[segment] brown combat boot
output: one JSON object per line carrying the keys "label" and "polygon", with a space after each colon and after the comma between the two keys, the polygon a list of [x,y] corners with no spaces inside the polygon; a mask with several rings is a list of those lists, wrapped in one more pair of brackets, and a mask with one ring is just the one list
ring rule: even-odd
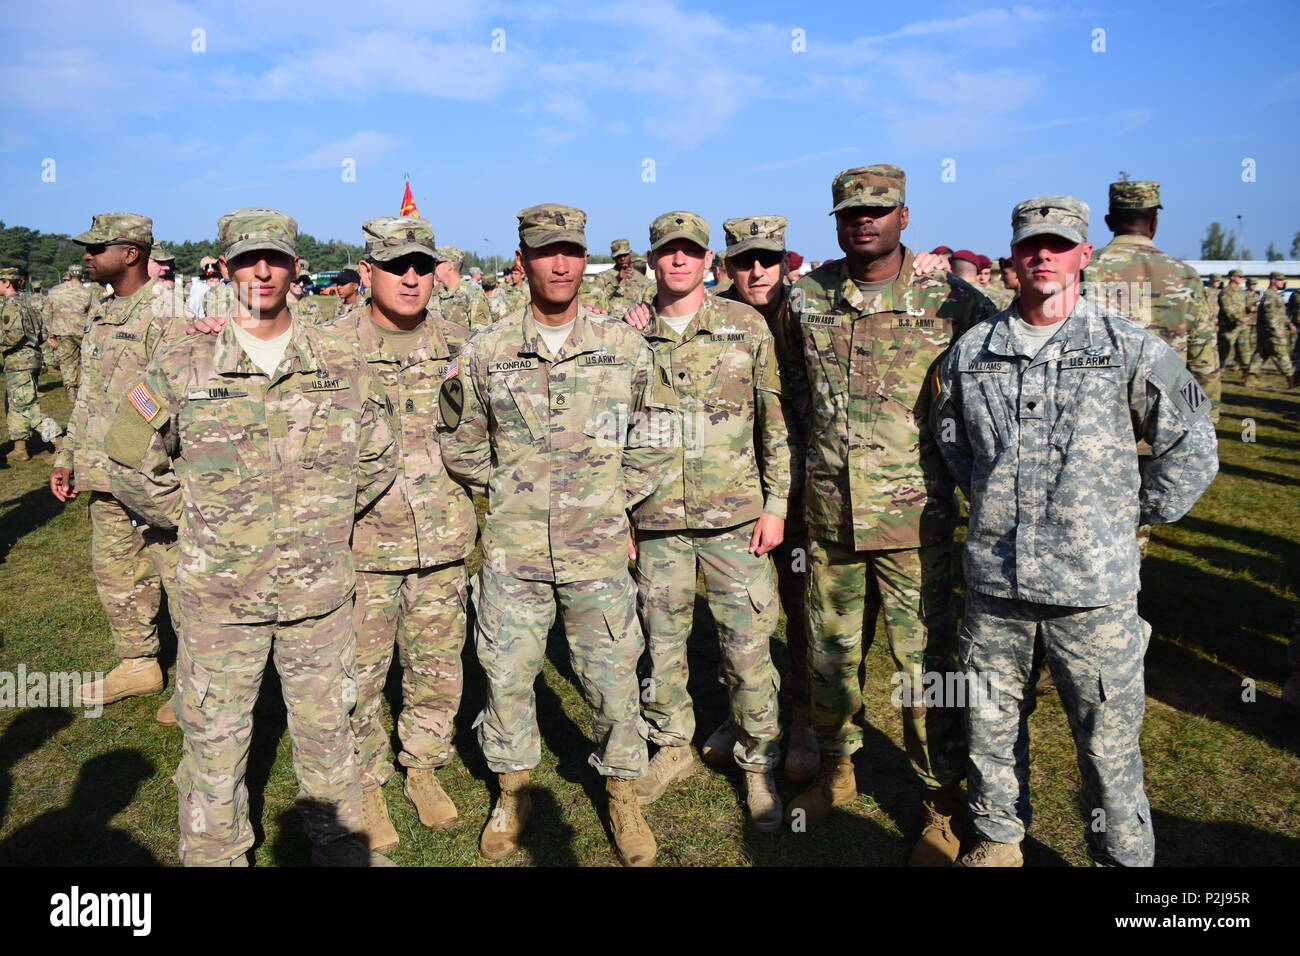
{"label": "brown combat boot", "polygon": [[610,777],[605,781],[609,800],[610,826],[621,862],[627,867],[647,867],[652,865],[657,853],[657,843],[641,812],[636,780],[622,780]]}
{"label": "brown combat boot", "polygon": [[125,658],[102,679],[78,687],[74,693],[73,706],[94,706],[113,703],[128,697],[154,695],[163,691],[163,675],[157,659],[152,657]]}
{"label": "brown combat boot", "polygon": [[434,769],[410,768],[407,773],[403,788],[403,792],[417,810],[421,823],[428,828],[443,829],[456,825],[458,819],[458,811],[453,802],[440,785]]}
{"label": "brown combat boot", "polygon": [[695,771],[695,762],[691,747],[687,746],[665,746],[660,748],[650,762],[645,775],[634,783],[640,805],[648,805],[659,799],[672,783],[690,776]]}
{"label": "brown combat boot", "polygon": [[909,860],[909,866],[924,867],[951,867],[960,856],[961,841],[965,831],[964,806],[960,793],[955,785],[928,792],[922,803],[925,821],[919,840],[912,849]]}
{"label": "brown combat boot", "polygon": [[823,755],[818,774],[812,786],[801,794],[787,806],[785,816],[787,821],[793,825],[813,826],[825,819],[833,807],[847,804],[857,797],[857,793],[854,769],[851,755]]}
{"label": "brown combat boot", "polygon": [[363,791],[361,809],[361,832],[366,836],[369,851],[375,853],[384,853],[399,845],[400,838],[391,821],[385,798],[381,787],[375,787],[369,790]]}
{"label": "brown combat boot", "polygon": [[158,723],[166,726],[175,727],[179,725],[174,710],[174,704],[175,696],[162,703],[156,713],[155,718]]}
{"label": "brown combat boot", "polygon": [[811,725],[811,713],[808,705],[794,704],[791,725],[788,733],[789,741],[784,767],[786,780],[796,783],[806,783],[813,779],[817,772],[821,758],[820,750]]}
{"label": "brown combat boot", "polygon": [[700,755],[703,762],[712,768],[722,770],[726,769],[734,764],[733,750],[737,739],[729,717],[708,738],[701,749]]}
{"label": "brown combat boot", "polygon": [[397,867],[395,863],[381,853],[370,850],[364,834],[355,833],[322,845],[313,845],[310,858],[312,866],[329,868],[338,867]]}
{"label": "brown combat boot", "polygon": [[529,770],[498,774],[501,792],[496,805],[481,836],[480,847],[481,853],[490,860],[504,860],[518,849],[521,837],[532,812],[531,796],[528,789]]}
{"label": "brown combat boot", "polygon": [[758,831],[768,833],[775,832],[781,827],[783,819],[782,802],[776,787],[774,774],[769,770],[754,771],[746,768],[745,779],[746,807],[752,824]]}
{"label": "brown combat boot", "polygon": [[30,455],[28,451],[26,438],[14,439],[8,457],[9,461],[25,462],[30,460]]}
{"label": "brown combat boot", "polygon": [[973,848],[966,853],[953,865],[957,867],[1023,867],[1023,858],[1019,842],[1010,844],[980,839]]}
{"label": "brown combat boot", "polygon": [[1247,373],[1242,383],[1243,387],[1250,388],[1260,389],[1264,388],[1264,382],[1258,375]]}

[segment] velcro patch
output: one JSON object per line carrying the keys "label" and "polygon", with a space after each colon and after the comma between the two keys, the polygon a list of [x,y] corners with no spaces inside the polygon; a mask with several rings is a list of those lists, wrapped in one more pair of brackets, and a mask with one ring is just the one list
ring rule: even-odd
{"label": "velcro patch", "polygon": [[941,327],[941,320],[925,316],[924,311],[920,310],[914,317],[911,312],[906,316],[897,315],[890,327],[894,329],[911,328],[928,329]]}
{"label": "velcro patch", "polygon": [[112,337],[116,340],[126,340],[136,342],[140,341],[140,336],[136,333],[124,331],[119,331]]}
{"label": "velcro patch", "polygon": [[344,390],[350,388],[350,380],[346,378],[326,378],[322,379],[316,379],[308,383],[304,388],[304,392],[310,392]]}
{"label": "velcro patch", "polygon": [[458,357],[450,363],[443,367],[442,378],[444,382],[454,377],[458,374]]}
{"label": "velcro patch", "polygon": [[841,325],[843,320],[843,315],[836,313],[821,313],[805,312],[800,314],[800,323],[806,325],[829,327],[837,327]]}
{"label": "velcro patch", "polygon": [[625,362],[622,357],[614,354],[604,353],[588,353],[580,356],[578,362],[579,366],[604,366],[621,365]]}
{"label": "velcro patch", "polygon": [[1118,357],[1113,354],[1093,355],[1083,354],[1060,359],[1060,369],[1072,369],[1081,368],[1085,369],[1119,367]]}
{"label": "velcro patch", "polygon": [[490,363],[489,368],[490,373],[517,371],[522,370],[532,370],[538,368],[538,361],[535,359],[517,359],[512,360]]}
{"label": "velcro patch", "polygon": [[204,400],[238,398],[247,397],[249,393],[247,391],[225,387],[215,387],[205,388],[199,387],[189,389],[186,396],[188,400]]}
{"label": "velcro patch", "polygon": [[709,341],[718,343],[741,342],[749,341],[749,333],[738,331],[733,332],[720,332],[714,333],[709,336]]}
{"label": "velcro patch", "polygon": [[160,413],[160,404],[144,382],[139,382],[128,394],[128,400],[138,413],[147,421],[151,421]]}
{"label": "velcro patch", "polygon": [[962,369],[963,372],[982,372],[1007,373],[1010,369],[1010,363],[1005,361],[971,361],[966,368]]}
{"label": "velcro patch", "polygon": [[1186,401],[1192,411],[1196,411],[1208,398],[1195,380],[1196,379],[1190,379],[1178,390]]}

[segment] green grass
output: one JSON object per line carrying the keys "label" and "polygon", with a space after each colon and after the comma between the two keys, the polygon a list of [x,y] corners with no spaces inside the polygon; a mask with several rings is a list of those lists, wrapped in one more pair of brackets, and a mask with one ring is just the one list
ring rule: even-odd
{"label": "green grass", "polygon": [[[1191,515],[1177,526],[1157,529],[1143,573],[1142,611],[1155,628],[1147,666],[1148,710],[1143,738],[1159,865],[1291,864],[1300,857],[1300,720],[1277,699],[1287,672],[1284,647],[1295,605],[1300,533],[1296,504],[1300,475],[1300,400],[1279,390],[1243,391],[1233,373],[1220,426],[1222,474]],[[179,756],[179,733],[153,722],[159,698],[121,701],[96,720],[57,710],[0,710],[0,862],[93,865],[176,862],[175,792],[170,780]],[[920,824],[917,793],[901,748],[900,723],[889,705],[889,659],[882,639],[869,654],[866,745],[857,757],[859,798],[810,833],[759,835],[745,826],[739,773],[702,770],[646,811],[660,844],[660,865],[899,864]],[[603,786],[586,764],[590,718],[568,668],[562,633],[556,631],[538,694],[545,757],[534,774],[536,814],[522,853],[502,864],[484,864],[475,848],[489,809],[489,776],[469,728],[483,700],[482,675],[467,648],[465,700],[458,719],[458,759],[440,775],[461,813],[461,827],[440,833],[421,828],[395,777],[385,791],[402,844],[391,856],[402,865],[615,865],[603,823]],[[0,670],[105,670],[112,665],[106,626],[90,573],[85,499],[61,507],[46,490],[50,456],[0,470]],[[1025,850],[1029,865],[1086,865],[1074,751],[1059,700],[1049,694],[1031,720],[1035,819]],[[278,683],[270,674],[259,706],[249,774],[258,865],[305,865],[309,849],[291,804],[296,790]],[[706,615],[691,658],[699,744],[726,714]],[[68,411],[61,390],[49,379],[43,383],[42,404],[62,422]],[[1256,442],[1241,441],[1243,417],[1255,420]],[[1243,679],[1255,681],[1256,701],[1242,701]],[[773,652],[784,667],[785,649],[780,633]],[[175,642],[167,641],[166,663],[170,680]],[[388,687],[390,705],[399,702],[393,674]]]}

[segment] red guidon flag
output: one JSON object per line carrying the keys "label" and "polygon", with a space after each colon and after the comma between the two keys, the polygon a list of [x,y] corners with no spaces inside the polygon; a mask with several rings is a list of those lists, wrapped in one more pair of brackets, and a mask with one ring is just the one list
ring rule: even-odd
{"label": "red guidon flag", "polygon": [[406,181],[404,193],[401,204],[399,215],[416,217],[420,216],[417,208],[410,188],[409,181]]}

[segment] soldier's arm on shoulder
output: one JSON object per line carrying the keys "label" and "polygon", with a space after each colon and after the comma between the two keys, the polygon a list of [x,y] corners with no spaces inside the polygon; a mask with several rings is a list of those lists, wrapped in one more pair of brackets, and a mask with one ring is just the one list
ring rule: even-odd
{"label": "soldier's arm on shoulder", "polygon": [[1169,523],[1186,514],[1212,482],[1218,470],[1217,436],[1210,418],[1210,400],[1177,354],[1155,335],[1145,333],[1130,383],[1130,408],[1137,437],[1147,440],[1154,454],[1141,464],[1140,521],[1144,524]]}
{"label": "soldier's arm on shoulder", "polygon": [[635,353],[633,369],[633,406],[627,434],[623,436],[622,471],[625,495],[625,508],[630,509],[649,496],[659,487],[676,452],[671,438],[680,438],[680,419],[678,415],[676,394],[668,377],[667,369],[657,360],[657,356],[640,334],[629,327],[623,326],[630,341],[624,348]]}
{"label": "soldier's arm on shoulder", "polygon": [[781,384],[774,341],[764,322],[760,319],[760,330],[755,351],[755,366],[753,370],[758,431],[760,436],[759,459],[761,466],[760,473],[765,500],[764,509],[768,514],[783,518],[787,517],[787,502],[793,491],[796,457],[785,415],[786,405],[781,395]]}
{"label": "soldier's arm on shoulder", "polygon": [[108,469],[112,493],[130,509],[158,527],[174,527],[179,524],[181,513],[180,483],[172,464],[179,453],[178,429],[175,417],[179,407],[169,383],[155,361],[141,380],[128,387],[127,393],[119,397],[117,407],[105,439],[105,451],[109,460]]}
{"label": "soldier's arm on shoulder", "polygon": [[391,485],[395,478],[399,465],[399,452],[396,440],[391,408],[377,376],[368,366],[358,350],[355,357],[358,370],[358,381],[362,394],[362,412],[358,422],[358,476],[355,512],[359,514],[376,501]]}
{"label": "soldier's arm on shoulder", "polygon": [[973,458],[965,423],[960,376],[960,349],[954,344],[933,368],[926,382],[932,396],[930,430],[946,466],[969,501]]}
{"label": "soldier's arm on shoulder", "polygon": [[487,405],[478,389],[476,369],[477,350],[475,346],[482,338],[476,334],[466,345],[445,373],[439,395],[439,416],[438,439],[444,465],[451,475],[474,490],[485,491],[491,467],[491,441],[488,431]]}

